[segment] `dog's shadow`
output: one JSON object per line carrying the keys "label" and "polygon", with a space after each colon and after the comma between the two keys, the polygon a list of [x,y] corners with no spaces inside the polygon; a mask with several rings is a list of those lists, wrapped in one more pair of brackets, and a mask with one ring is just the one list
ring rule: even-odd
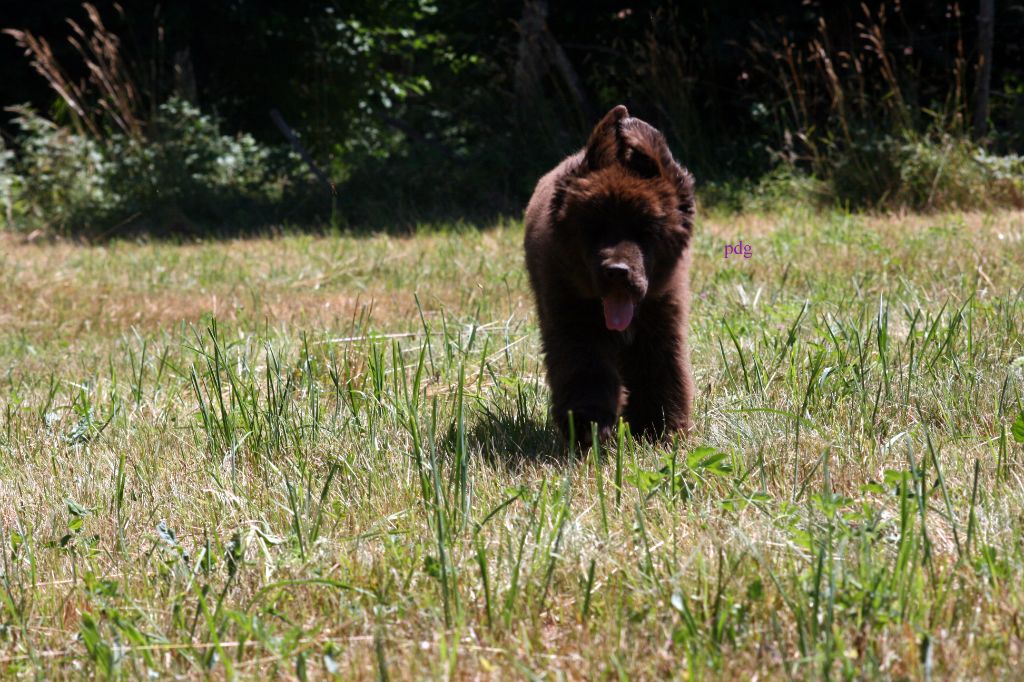
{"label": "dog's shadow", "polygon": [[[509,414],[498,414],[484,410],[466,428],[466,448],[472,457],[480,457],[491,466],[501,467],[512,473],[519,473],[528,465],[549,464],[560,465],[577,464],[595,456],[602,465],[614,459],[617,448],[633,449],[640,443],[657,450],[676,446],[668,443],[648,441],[642,438],[634,441],[627,424],[624,441],[603,443],[595,455],[589,444],[571,448],[568,441],[550,420]],[[452,453],[456,452],[457,428],[453,423],[442,440],[442,446],[446,452]]]}
{"label": "dog's shadow", "polygon": [[[545,419],[483,410],[475,415],[471,422],[466,425],[466,449],[474,456],[478,456],[490,465],[503,468],[511,472],[520,472],[526,465],[549,463],[563,464],[569,462],[571,457],[565,442],[553,423]],[[443,437],[443,449],[454,452],[457,446],[458,432],[454,423]]]}

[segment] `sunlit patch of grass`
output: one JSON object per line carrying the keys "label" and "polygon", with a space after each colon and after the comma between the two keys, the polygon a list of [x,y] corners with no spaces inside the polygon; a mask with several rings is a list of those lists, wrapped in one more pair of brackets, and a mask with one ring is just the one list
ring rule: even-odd
{"label": "sunlit patch of grass", "polygon": [[[520,256],[520,228],[425,230],[412,237],[301,237],[190,244],[28,245],[0,235],[0,668],[6,673],[322,677],[524,676],[562,673],[569,677],[770,676],[961,677],[985,669],[1011,676],[1023,663],[1017,613],[1021,611],[1024,425],[1024,215],[1017,213],[877,217],[794,211],[703,223],[694,246],[693,357],[697,380],[696,433],[690,442],[655,447],[622,437],[603,452],[567,454],[549,422],[537,334]],[[723,245],[742,239],[754,247],[751,259],[723,258]]]}

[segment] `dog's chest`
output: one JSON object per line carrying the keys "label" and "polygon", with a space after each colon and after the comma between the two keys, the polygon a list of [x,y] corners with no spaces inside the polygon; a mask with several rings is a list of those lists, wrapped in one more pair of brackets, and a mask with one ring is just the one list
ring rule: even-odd
{"label": "dog's chest", "polygon": [[636,337],[636,331],[632,325],[619,333],[618,335],[619,344],[621,348],[626,348],[632,345]]}

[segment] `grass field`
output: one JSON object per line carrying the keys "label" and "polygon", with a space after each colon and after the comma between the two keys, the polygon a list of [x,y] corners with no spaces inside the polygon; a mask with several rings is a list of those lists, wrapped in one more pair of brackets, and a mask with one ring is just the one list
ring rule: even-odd
{"label": "grass field", "polygon": [[[566,678],[760,677],[1013,678],[1024,666],[1024,213],[871,217],[795,210],[787,214],[704,219],[695,243],[692,329],[697,431],[689,443],[659,449],[623,438],[605,452],[566,456],[548,419],[537,332],[522,261],[520,225],[425,230],[414,236],[295,236],[181,245],[119,242],[98,246],[29,242],[0,233],[0,675],[241,677]],[[723,259],[723,246],[742,237],[752,257]]]}

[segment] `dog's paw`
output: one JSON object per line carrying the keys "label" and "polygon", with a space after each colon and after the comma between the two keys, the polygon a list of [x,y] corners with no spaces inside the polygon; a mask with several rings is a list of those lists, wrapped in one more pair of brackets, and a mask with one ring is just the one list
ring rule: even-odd
{"label": "dog's paw", "polygon": [[584,409],[570,411],[566,417],[561,429],[567,438],[575,438],[575,443],[582,451],[593,445],[595,426],[598,440],[602,445],[614,439],[617,434],[616,423],[617,417],[613,414]]}

